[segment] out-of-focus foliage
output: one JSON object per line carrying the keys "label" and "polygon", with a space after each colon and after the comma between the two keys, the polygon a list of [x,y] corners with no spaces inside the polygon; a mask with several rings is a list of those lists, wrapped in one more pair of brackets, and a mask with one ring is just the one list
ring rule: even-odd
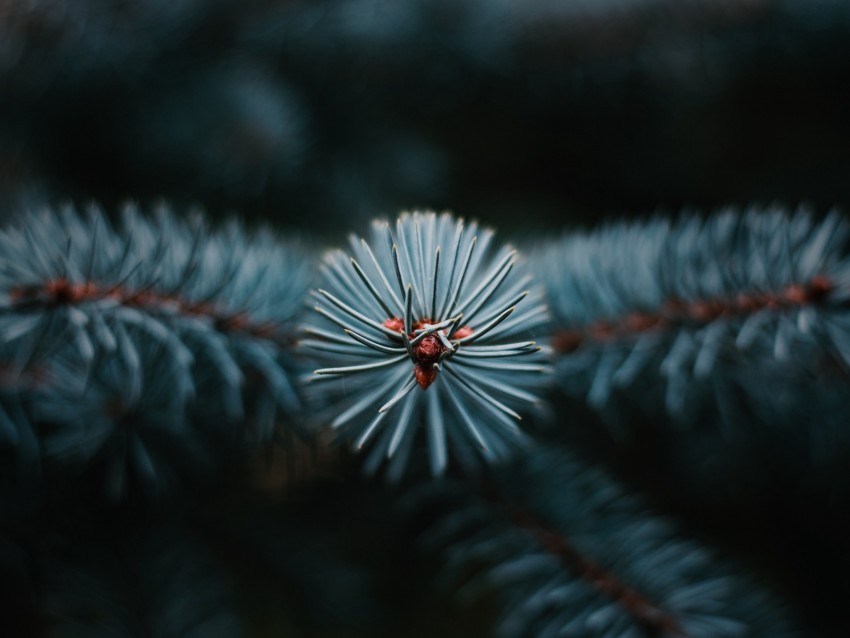
{"label": "out-of-focus foliage", "polygon": [[642,222],[617,222],[587,233],[573,233],[537,249],[533,268],[542,274],[550,302],[558,387],[574,403],[585,404],[612,429],[611,443],[639,448],[642,437],[664,442],[655,452],[668,457],[701,487],[710,485],[754,497],[775,485],[815,487],[847,495],[850,484],[835,473],[846,464],[850,448],[845,412],[850,354],[848,303],[850,228],[843,214],[835,211],[819,219],[808,210],[728,208],[707,216],[685,215],[674,221],[661,217]]}
{"label": "out-of-focus foliage", "polygon": [[298,332],[297,319],[312,276],[311,257],[297,241],[286,242],[268,229],[248,231],[235,221],[214,229],[197,214],[185,221],[163,207],[151,218],[128,206],[116,227],[96,208],[83,215],[71,209],[35,213],[0,235],[0,332],[4,344],[3,375],[3,448],[25,468],[34,464],[33,431],[40,442],[41,456],[52,467],[81,472],[94,465],[103,466],[106,490],[116,498],[125,492],[129,481],[137,481],[146,492],[160,493],[179,474],[215,476],[217,465],[245,442],[269,442],[280,424],[291,430],[300,405],[293,379],[297,369],[292,352]]}
{"label": "out-of-focus foliage", "polygon": [[[585,400],[597,410],[622,417],[645,410],[654,418],[668,417],[684,427],[695,426],[701,419],[718,420],[729,430],[742,429],[753,412],[798,424],[803,412],[812,411],[814,420],[835,419],[829,401],[819,411],[801,385],[841,387],[850,369],[850,317],[846,311],[850,282],[850,225],[838,211],[819,221],[808,211],[726,209],[708,217],[684,216],[675,222],[662,217],[646,222],[612,224],[591,233],[574,233],[535,252],[535,268],[544,274],[553,317],[554,346],[558,354],[558,377],[565,394]],[[795,397],[805,404],[805,410],[786,405]]]}
{"label": "out-of-focus foliage", "polygon": [[432,484],[406,496],[404,505],[431,521],[423,534],[423,544],[443,558],[442,580],[462,599],[496,594],[500,617],[495,635],[509,637],[572,636],[616,638],[641,635],[727,637],[800,635],[788,619],[780,603],[742,574],[742,568],[717,557],[714,552],[681,535],[671,522],[648,512],[648,505],[627,494],[605,474],[566,453],[536,449],[517,467],[499,471],[491,485],[478,488],[460,483]]}

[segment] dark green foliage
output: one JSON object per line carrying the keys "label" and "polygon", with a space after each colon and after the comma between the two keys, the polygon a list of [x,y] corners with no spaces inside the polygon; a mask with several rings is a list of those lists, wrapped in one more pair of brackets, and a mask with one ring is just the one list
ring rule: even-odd
{"label": "dark green foliage", "polygon": [[[707,217],[686,216],[674,222],[661,218],[645,222],[613,224],[594,232],[569,235],[537,253],[536,265],[545,277],[553,318],[552,326],[560,387],[567,395],[580,399],[615,422],[641,413],[654,421],[673,421],[685,428],[711,422],[734,437],[754,421],[790,428],[802,428],[810,420],[819,422],[827,435],[838,415],[839,398],[850,368],[847,303],[850,262],[847,255],[850,227],[840,213],[833,212],[820,221],[804,210],[791,213],[783,209],[737,211],[730,208]],[[820,452],[828,453],[832,443],[824,443]]]}
{"label": "dark green foliage", "polygon": [[[848,243],[850,228],[842,212],[816,216],[807,210],[727,209],[706,216],[686,215],[677,220],[659,218],[633,223],[618,222],[590,232],[568,235],[537,254],[536,267],[546,278],[553,318],[553,340],[562,411],[571,410],[585,417],[562,421],[559,437],[610,462],[620,475],[648,489],[694,525],[746,545],[753,554],[772,554],[774,559],[801,571],[794,584],[801,595],[830,601],[841,579],[833,570],[809,570],[819,559],[796,558],[803,546],[842,565],[848,559],[843,540],[850,489],[844,470],[850,458],[850,433],[846,426],[848,363],[847,328]],[[836,621],[823,617],[824,627]]]}
{"label": "dark green foliage", "polygon": [[802,636],[788,619],[781,603],[747,577],[742,566],[718,557],[717,553],[686,537],[673,522],[647,511],[647,505],[627,493],[603,473],[565,452],[536,449],[519,465],[496,473],[494,482],[476,487],[456,482],[421,487],[404,497],[408,508],[413,501],[431,522],[423,534],[423,545],[442,556],[445,582],[461,597],[495,595],[501,613],[495,635],[513,637],[581,636],[589,637],[688,636],[694,638]]}
{"label": "dark green foliage", "polygon": [[686,215],[675,221],[660,217],[645,222],[615,223],[591,232],[568,235],[537,253],[536,268],[545,277],[553,318],[552,326],[558,386],[575,410],[589,410],[610,429],[601,435],[590,418],[563,424],[567,439],[586,441],[680,504],[691,500],[725,512],[731,504],[773,520],[772,510],[801,506],[805,494],[847,503],[850,485],[841,472],[850,457],[850,432],[846,427],[846,388],[850,364],[848,299],[850,226],[842,214],[834,211],[820,219],[803,210],[774,209],[723,210],[707,216]]}
{"label": "dark green foliage", "polygon": [[297,317],[312,274],[310,260],[298,242],[285,242],[266,229],[248,233],[237,221],[213,230],[197,214],[184,222],[164,208],[150,219],[127,207],[117,228],[95,208],[82,215],[70,209],[29,215],[24,227],[7,229],[0,238],[0,330],[5,344],[4,411],[24,416],[3,421],[6,447],[17,451],[23,464],[32,451],[26,423],[37,432],[45,462],[52,468],[79,470],[102,464],[107,492],[119,498],[131,479],[153,494],[161,493],[178,474],[210,475],[233,445],[271,441],[279,424],[291,430],[300,403],[292,379],[296,366],[292,352],[297,333]]}

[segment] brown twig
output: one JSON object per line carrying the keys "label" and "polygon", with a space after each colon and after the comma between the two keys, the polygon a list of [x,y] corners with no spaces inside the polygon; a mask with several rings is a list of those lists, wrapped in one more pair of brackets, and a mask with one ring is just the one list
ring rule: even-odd
{"label": "brown twig", "polygon": [[555,333],[551,341],[556,352],[567,354],[573,352],[587,342],[601,342],[631,337],[637,334],[668,329],[685,325],[705,325],[722,317],[745,316],[763,309],[785,309],[820,303],[835,289],[833,282],[825,275],[817,275],[806,283],[789,285],[777,292],[742,293],[733,298],[719,298],[689,301],[671,298],[655,312],[634,312],[615,319],[600,319],[586,326],[561,330]]}
{"label": "brown twig", "polygon": [[571,544],[565,536],[541,521],[517,504],[506,500],[504,496],[495,497],[491,496],[489,500],[496,500],[496,504],[503,509],[513,524],[529,532],[536,537],[548,552],[559,559],[562,564],[595,589],[613,600],[640,623],[655,634],[680,638],[687,638],[687,635],[677,618],[654,603],[651,599],[620,581],[615,574],[603,568],[591,558],[583,554]]}
{"label": "brown twig", "polygon": [[99,285],[92,282],[76,283],[63,278],[57,278],[41,284],[15,287],[9,290],[9,299],[19,305],[43,304],[47,309],[67,305],[75,305],[107,299],[127,307],[143,308],[148,310],[166,307],[184,316],[208,318],[217,331],[236,332],[289,345],[295,338],[283,333],[279,325],[273,322],[256,322],[244,311],[227,311],[210,302],[192,302],[173,295],[160,293],[148,288],[136,290],[124,286],[110,287]]}

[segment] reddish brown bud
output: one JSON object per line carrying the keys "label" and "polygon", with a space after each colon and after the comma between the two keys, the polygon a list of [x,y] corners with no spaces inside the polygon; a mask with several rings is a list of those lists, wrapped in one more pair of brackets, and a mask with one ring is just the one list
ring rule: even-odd
{"label": "reddish brown bud", "polygon": [[473,330],[468,326],[465,325],[459,328],[454,334],[454,339],[462,339],[472,334]]}
{"label": "reddish brown bud", "polygon": [[414,374],[418,383],[423,390],[427,390],[429,386],[433,383],[437,376],[437,369],[433,367],[433,364],[417,364],[414,368]]}
{"label": "reddish brown bud", "polygon": [[393,331],[400,332],[404,332],[404,324],[402,319],[397,317],[393,317],[384,321],[383,326]]}
{"label": "reddish brown bud", "polygon": [[421,364],[433,364],[446,349],[435,335],[429,334],[422,339],[415,347],[414,350],[417,360]]}

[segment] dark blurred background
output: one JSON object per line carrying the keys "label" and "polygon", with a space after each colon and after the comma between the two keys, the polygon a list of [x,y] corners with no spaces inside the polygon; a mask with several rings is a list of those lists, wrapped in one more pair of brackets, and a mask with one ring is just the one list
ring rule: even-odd
{"label": "dark blurred background", "polygon": [[608,215],[779,200],[792,205],[804,200],[822,208],[850,202],[850,116],[850,3],[841,0],[159,0],[1,0],[0,11],[0,210],[7,214],[46,202],[99,200],[111,206],[129,198],[145,203],[160,199],[203,205],[215,214],[238,211],[247,216],[339,235],[373,217],[412,207],[447,208],[494,223],[509,233],[533,233]]}

